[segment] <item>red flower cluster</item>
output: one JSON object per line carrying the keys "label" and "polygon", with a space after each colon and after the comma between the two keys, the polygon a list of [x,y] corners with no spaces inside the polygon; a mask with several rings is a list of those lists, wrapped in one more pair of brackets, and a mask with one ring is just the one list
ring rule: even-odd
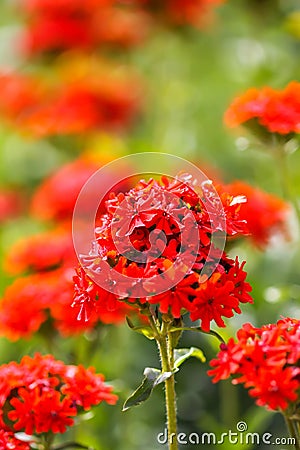
{"label": "red flower cluster", "polygon": [[[51,231],[39,234],[16,243],[11,249],[6,259],[6,268],[10,273],[17,274],[32,272],[31,274],[17,279],[6,289],[0,304],[0,334],[12,340],[23,338],[28,338],[34,333],[39,331],[41,327],[46,321],[50,321],[55,330],[66,336],[83,332],[94,327],[98,322],[118,324],[124,321],[126,315],[132,314],[132,308],[124,303],[116,302],[113,307],[104,305],[91,315],[87,325],[84,317],[78,317],[78,313],[70,307],[73,300],[73,268],[77,261],[73,246],[71,231],[64,226]],[[70,308],[68,315],[65,311]]]}
{"label": "red flower cluster", "polygon": [[233,375],[233,384],[243,384],[246,388],[250,388],[249,394],[256,399],[256,403],[260,406],[265,406],[270,409],[285,409],[299,399],[300,385],[300,370],[299,366],[300,360],[300,320],[286,318],[274,324],[265,325],[260,328],[254,327],[247,322],[237,333],[237,342],[232,338],[225,344],[221,344],[221,350],[216,359],[212,360],[210,364],[214,368],[207,373],[213,377],[214,383]]}
{"label": "red flower cluster", "polygon": [[3,428],[1,428],[0,431],[0,450],[30,450],[30,448],[29,444],[18,439],[14,434],[14,433]]}
{"label": "red flower cluster", "polygon": [[62,361],[57,361],[50,355],[44,355],[37,354],[32,358],[28,356],[23,357],[20,363],[13,362],[0,366],[0,401],[2,428],[12,431],[22,431],[29,435],[48,433],[64,433],[67,427],[74,425],[74,418],[83,411],[90,410],[92,406],[97,405],[104,401],[109,404],[116,404],[117,396],[112,393],[112,387],[105,384],[103,375],[95,373],[94,367],[86,369],[82,366],[65,365]]}
{"label": "red flower cluster", "polygon": [[[247,233],[245,222],[241,220],[238,213],[243,197],[234,197],[224,191],[221,196],[222,212],[215,201],[211,184],[205,183],[198,187],[197,192],[201,190],[200,197],[193,188],[194,181],[188,175],[170,180],[164,177],[159,181],[152,180],[148,182],[142,181],[126,194],[111,195],[106,204],[106,213],[101,216],[99,227],[95,230],[96,238],[93,248],[98,249],[83,262],[85,271],[81,268],[75,278],[75,307],[80,308],[80,313],[87,315],[95,308],[122,299],[134,303],[139,297],[138,306],[145,303],[156,304],[162,313],[169,313],[176,318],[188,311],[192,320],[200,319],[203,330],[209,331],[212,319],[221,327],[226,326],[222,317],[232,317],[235,313],[240,313],[240,302],[252,302],[249,292],[252,287],[245,281],[246,273],[238,260],[229,259],[224,252],[218,253],[211,242],[211,234],[222,229],[222,214],[226,222],[226,234],[231,235]],[[111,290],[113,280],[105,279],[101,288],[91,280],[91,273],[97,273],[102,260],[107,262],[114,272],[136,280],[132,285],[118,283],[118,290],[123,289],[123,295],[115,295]],[[187,261],[192,243],[184,242],[183,234],[192,235],[193,220],[196,227],[196,234],[199,238],[199,249],[193,254],[194,260],[190,270],[176,268],[178,261]],[[162,285],[170,279],[176,277],[176,270],[182,270],[180,280],[172,289],[166,289],[157,294],[153,286],[153,277],[159,276]],[[213,276],[200,275],[204,264],[212,264],[215,268]]]}
{"label": "red flower cluster", "polygon": [[43,181],[41,185],[35,191],[32,198],[31,211],[33,215],[40,219],[47,220],[58,220],[58,221],[71,219],[76,201],[79,193],[85,183],[99,168],[99,164],[81,158],[64,165]]}
{"label": "red flower cluster", "polygon": [[224,2],[224,0],[166,0],[164,5],[165,13],[168,19],[177,24],[187,24],[192,25],[196,27],[205,26],[211,20],[212,14],[212,9],[218,6]]}
{"label": "red flower cluster", "polygon": [[287,221],[287,217],[290,209],[288,204],[276,196],[263,191],[259,188],[255,188],[245,182],[238,181],[225,185],[225,188],[230,194],[234,196],[242,194],[247,198],[247,202],[241,204],[239,212],[240,218],[246,221],[250,233],[250,237],[256,245],[262,248],[267,245],[272,235],[279,233],[288,237]]}
{"label": "red flower cluster", "polygon": [[70,227],[61,226],[49,231],[45,232],[28,237],[16,242],[10,249],[5,260],[5,270],[11,274],[16,275],[28,272],[41,272],[56,269],[62,266],[71,267],[76,261],[76,257],[73,246]]}
{"label": "red flower cluster", "polygon": [[120,8],[115,0],[90,0],[86,1],[70,0],[58,0],[54,2],[47,0],[22,0],[21,5],[29,19],[25,33],[22,37],[22,46],[27,54],[37,54],[47,51],[62,51],[70,49],[82,49],[86,50],[105,45],[117,45],[125,48],[137,45],[144,41],[147,36],[151,22],[148,14],[138,8]]}
{"label": "red flower cluster", "polygon": [[47,86],[41,81],[28,76],[18,76],[12,73],[0,76],[2,91],[0,102],[0,112],[3,117],[23,131],[38,137],[45,137],[53,135],[84,133],[99,129],[119,130],[130,125],[138,113],[140,106],[138,82],[128,77],[113,76],[111,69],[108,73],[102,69],[96,76],[89,74],[77,77],[72,76],[70,80],[66,79],[57,86]]}
{"label": "red flower cluster", "polygon": [[268,132],[275,133],[282,135],[287,135],[300,132],[300,82],[293,81],[286,86],[283,90],[276,90],[269,87],[264,87],[260,89],[254,88],[250,89],[240,96],[235,99],[226,111],[224,119],[227,126],[234,127],[248,122],[252,119],[256,120],[260,126],[266,128]]}
{"label": "red flower cluster", "polygon": [[22,209],[22,199],[20,194],[15,191],[6,189],[4,190],[0,190],[0,223],[15,217],[19,215]]}
{"label": "red flower cluster", "polygon": [[223,0],[166,0],[159,2],[152,0],[133,1],[115,0],[91,0],[84,2],[77,0],[58,0],[54,2],[47,0],[21,0],[21,7],[29,19],[22,40],[22,47],[28,56],[51,51],[63,51],[73,49],[89,50],[101,46],[120,46],[124,48],[132,47],[144,41],[148,35],[151,27],[157,19],[178,25],[191,25],[197,27],[205,26],[210,20],[212,9],[225,1]]}

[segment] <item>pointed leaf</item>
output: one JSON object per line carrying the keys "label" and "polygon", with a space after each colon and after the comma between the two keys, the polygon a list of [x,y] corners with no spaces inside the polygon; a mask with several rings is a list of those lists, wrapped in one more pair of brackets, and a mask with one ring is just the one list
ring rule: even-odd
{"label": "pointed leaf", "polygon": [[143,326],[135,326],[129,317],[126,317],[126,320],[128,325],[132,330],[144,335],[146,337],[151,340],[155,339],[154,338],[153,330],[149,327]]}
{"label": "pointed leaf", "polygon": [[206,362],[206,359],[202,351],[202,350],[199,349],[195,347],[190,348],[175,349],[174,352],[174,357],[175,361],[174,365],[176,369],[177,368],[184,362],[191,357],[194,357],[198,359],[202,362]]}
{"label": "pointed leaf", "polygon": [[163,373],[158,369],[146,367],[144,371],[144,378],[141,384],[125,402],[123,406],[123,411],[127,410],[134,406],[137,406],[147,400],[150,396],[154,387],[163,382],[168,378],[174,374],[171,372],[165,372]]}

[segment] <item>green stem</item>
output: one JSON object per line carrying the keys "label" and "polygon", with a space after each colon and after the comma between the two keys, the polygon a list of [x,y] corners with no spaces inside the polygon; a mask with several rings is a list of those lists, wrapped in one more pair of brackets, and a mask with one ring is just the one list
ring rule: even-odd
{"label": "green stem", "polygon": [[[165,381],[165,396],[167,423],[169,450],[178,450],[177,431],[176,404],[175,382],[174,374]],[[151,319],[150,322],[151,327],[156,331],[156,339],[160,353],[162,372],[173,372],[174,366],[174,349],[172,343],[172,337],[169,328],[170,324],[164,321],[163,322],[160,330],[158,330],[155,320]]]}
{"label": "green stem", "polygon": [[208,331],[204,331],[199,327],[177,327],[169,331],[174,332],[181,330],[182,331],[189,331],[198,332],[211,335],[217,338],[221,343],[225,343],[225,341],[221,335],[215,331],[213,330]]}
{"label": "green stem", "polygon": [[295,211],[298,221],[298,226],[300,226],[300,208],[297,199],[294,195],[291,186],[290,174],[288,166],[287,156],[288,156],[283,146],[278,145],[275,150],[276,159],[280,178],[282,192],[285,199],[291,203]]}
{"label": "green stem", "polygon": [[295,450],[300,450],[300,445],[299,436],[297,430],[297,423],[288,416],[289,415],[284,414],[285,421],[290,435],[294,440],[294,446]]}
{"label": "green stem", "polygon": [[[167,422],[168,434],[169,450],[178,450],[177,435],[176,403],[175,386],[175,382],[174,375],[173,375],[165,381],[165,398],[166,404]],[[172,371],[171,360],[170,355],[168,351],[168,336],[166,335],[160,339],[158,343],[160,352],[162,367],[162,372],[168,372]]]}

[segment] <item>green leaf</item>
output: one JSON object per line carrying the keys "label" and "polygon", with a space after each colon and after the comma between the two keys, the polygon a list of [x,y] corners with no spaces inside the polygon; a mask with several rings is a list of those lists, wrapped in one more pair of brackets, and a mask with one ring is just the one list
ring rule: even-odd
{"label": "green leaf", "polygon": [[134,406],[137,406],[147,400],[150,396],[155,386],[156,386],[172,376],[174,374],[171,372],[162,372],[158,369],[146,367],[144,371],[144,378],[141,384],[125,402],[122,410],[125,411],[129,409]]}
{"label": "green leaf", "polygon": [[202,351],[202,350],[199,349],[195,347],[190,348],[175,349],[174,352],[174,357],[175,361],[174,365],[176,369],[177,368],[184,362],[191,357],[194,357],[198,359],[202,362],[206,362],[206,359]]}
{"label": "green leaf", "polygon": [[129,318],[130,317],[126,317],[126,321],[128,325],[132,330],[137,332],[143,335],[149,339],[149,340],[153,340],[154,339],[154,335],[153,331],[150,327],[142,326],[135,326],[133,323]]}

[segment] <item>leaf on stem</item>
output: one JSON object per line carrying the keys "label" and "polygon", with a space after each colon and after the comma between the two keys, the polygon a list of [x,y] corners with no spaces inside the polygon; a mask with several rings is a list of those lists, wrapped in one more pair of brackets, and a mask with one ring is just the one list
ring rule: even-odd
{"label": "leaf on stem", "polygon": [[162,383],[173,375],[173,372],[162,372],[158,369],[146,367],[144,371],[144,378],[141,384],[125,402],[122,410],[125,411],[129,409],[134,406],[137,406],[147,400],[150,396],[153,390],[157,385]]}
{"label": "leaf on stem", "polygon": [[174,367],[177,368],[188,359],[192,357],[198,358],[201,362],[205,363],[206,359],[202,351],[198,348],[194,347],[193,347],[188,348],[174,349],[174,358],[175,362],[174,363]]}
{"label": "leaf on stem", "polygon": [[132,330],[137,332],[143,335],[148,338],[148,339],[153,340],[154,338],[153,330],[149,327],[143,326],[135,326],[131,320],[128,318],[130,317],[126,317],[126,321],[128,325]]}

